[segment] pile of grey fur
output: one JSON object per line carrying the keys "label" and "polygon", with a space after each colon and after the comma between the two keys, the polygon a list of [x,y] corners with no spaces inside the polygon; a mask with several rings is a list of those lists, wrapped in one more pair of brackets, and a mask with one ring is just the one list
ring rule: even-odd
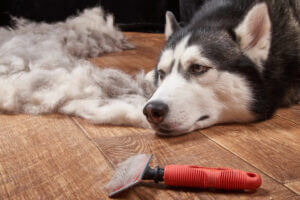
{"label": "pile of grey fur", "polygon": [[17,113],[40,114],[57,112],[65,114],[74,115],[90,120],[96,123],[107,123],[117,125],[130,125],[148,128],[148,124],[141,110],[152,91],[152,85],[145,80],[142,73],[133,78],[123,72],[111,69],[100,69],[83,58],[97,56],[102,53],[119,51],[133,47],[124,37],[120,31],[114,25],[113,16],[105,14],[100,7],[86,10],[76,17],[69,18],[64,22],[52,24],[30,22],[23,19],[16,19],[16,29],[10,29],[0,28],[0,113]]}

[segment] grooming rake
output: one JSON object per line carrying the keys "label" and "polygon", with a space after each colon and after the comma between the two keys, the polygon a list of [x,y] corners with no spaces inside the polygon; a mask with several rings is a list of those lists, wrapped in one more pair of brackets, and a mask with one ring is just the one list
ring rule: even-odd
{"label": "grooming rake", "polygon": [[109,195],[111,197],[137,184],[143,180],[154,180],[156,183],[164,181],[164,184],[168,186],[174,186],[198,188],[204,189],[211,188],[227,190],[254,190],[260,187],[262,181],[259,175],[254,173],[251,173],[235,169],[225,168],[209,168],[190,165],[168,165],[163,168],[156,166],[154,169],[149,167],[149,163],[152,157],[152,154],[140,154],[131,157],[118,165],[118,168],[111,180],[106,187],[112,189]]}

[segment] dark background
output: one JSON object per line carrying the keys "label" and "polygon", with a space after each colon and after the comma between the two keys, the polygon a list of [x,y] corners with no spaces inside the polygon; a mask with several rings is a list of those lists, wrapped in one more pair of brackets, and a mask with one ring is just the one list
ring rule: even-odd
{"label": "dark background", "polygon": [[14,26],[10,16],[22,17],[36,21],[54,22],[64,20],[69,16],[75,14],[79,11],[89,7],[93,7],[100,4],[105,10],[114,14],[118,26],[124,31],[160,32],[162,32],[164,28],[165,18],[165,13],[168,9],[173,12],[179,21],[183,24],[187,22],[195,11],[204,0],[0,0],[0,26]]}

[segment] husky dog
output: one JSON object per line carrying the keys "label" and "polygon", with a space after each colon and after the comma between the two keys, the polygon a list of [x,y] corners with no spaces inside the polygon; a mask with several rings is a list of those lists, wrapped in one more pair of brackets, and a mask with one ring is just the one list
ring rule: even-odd
{"label": "husky dog", "polygon": [[210,0],[205,3],[195,14],[189,23],[184,27],[180,27],[172,13],[167,12],[166,17],[165,35],[167,39],[166,44],[162,51],[157,65],[154,70],[148,73],[148,78],[152,79],[156,85],[157,89],[146,105],[143,111],[151,125],[159,135],[177,135],[221,123],[238,122],[249,122],[268,119],[272,116],[276,109],[282,105],[289,105],[299,101],[300,71],[300,0],[290,0]]}

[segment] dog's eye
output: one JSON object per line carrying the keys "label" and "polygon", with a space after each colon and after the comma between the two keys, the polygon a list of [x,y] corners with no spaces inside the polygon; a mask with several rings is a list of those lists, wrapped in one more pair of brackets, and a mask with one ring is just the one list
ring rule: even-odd
{"label": "dog's eye", "polygon": [[158,76],[160,80],[163,80],[164,79],[166,74],[165,73],[163,70],[158,70]]}
{"label": "dog's eye", "polygon": [[197,64],[192,64],[189,68],[189,73],[196,75],[198,75],[202,74],[206,72],[211,68],[209,67],[204,66]]}

